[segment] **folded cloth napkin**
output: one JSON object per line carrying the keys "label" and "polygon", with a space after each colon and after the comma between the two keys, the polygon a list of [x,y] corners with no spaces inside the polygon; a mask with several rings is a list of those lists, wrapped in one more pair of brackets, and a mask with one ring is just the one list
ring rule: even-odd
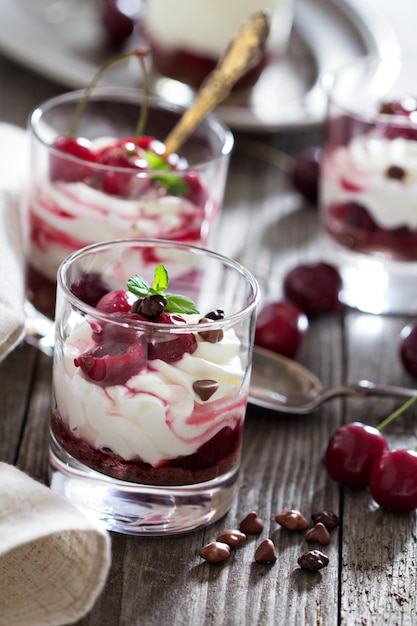
{"label": "folded cloth napkin", "polygon": [[71,624],[86,614],[92,607],[105,584],[110,564],[110,542],[108,532],[93,525],[82,513],[63,498],[12,465],[0,462],[0,626],[56,626]]}
{"label": "folded cloth napkin", "polygon": [[0,122],[0,273],[0,362],[22,340],[24,335],[25,317],[23,307],[24,281],[21,222],[18,205],[23,187],[26,183],[28,171],[28,149],[26,132],[21,128]]}

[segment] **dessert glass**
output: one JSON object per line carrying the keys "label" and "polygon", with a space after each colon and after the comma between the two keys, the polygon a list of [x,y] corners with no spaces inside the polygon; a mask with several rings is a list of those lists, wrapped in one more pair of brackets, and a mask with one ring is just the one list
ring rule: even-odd
{"label": "dessert glass", "polygon": [[[259,289],[255,278],[238,263],[199,247],[159,240],[134,240],[130,239],[95,244],[72,254],[62,263],[58,272],[50,457],[51,487],[110,530],[134,535],[155,535],[181,533],[214,522],[225,514],[232,502],[236,490],[247,401]],[[173,323],[105,312],[84,302],[89,297],[97,298],[110,288],[124,291],[128,279],[137,273],[151,284],[155,266],[162,262],[170,277],[168,291],[192,298],[200,314],[174,316]]]}
{"label": "dessert glass", "polygon": [[[74,91],[54,98],[37,107],[30,116],[29,125],[31,140],[31,175],[27,205],[27,298],[36,309],[52,319],[55,300],[56,275],[59,264],[72,252],[87,245],[105,240],[130,237],[164,238],[204,246],[209,245],[221,210],[230,154],[233,146],[233,137],[230,131],[213,116],[208,116],[180,150],[181,159],[175,166],[175,181],[186,185],[166,186],[167,172],[92,162],[58,150],[52,144],[58,137],[68,135],[77,106],[85,91]],[[134,136],[144,94],[135,89],[113,88],[94,88],[80,118],[76,135],[90,140],[98,151],[115,140]],[[185,110],[180,107],[173,106],[151,96],[144,134],[163,141]]]}
{"label": "dessert glass", "polygon": [[271,57],[280,58],[286,53],[293,20],[293,0],[205,0],[178,0],[174,3],[170,0],[147,0],[142,29],[152,54],[152,70],[157,91],[166,98],[174,101],[185,102],[192,98],[193,90],[198,89],[206,77],[215,67],[232,39],[251,15],[262,10],[269,9],[272,15],[270,35],[267,47],[258,65],[241,78],[233,90],[240,91],[250,88],[255,84]]}
{"label": "dessert glass", "polygon": [[324,77],[324,85],[329,95],[323,160],[321,170],[320,215],[329,259],[339,266],[343,281],[342,298],[346,304],[364,311],[375,313],[417,313],[417,59],[367,57],[358,59],[335,72]]}

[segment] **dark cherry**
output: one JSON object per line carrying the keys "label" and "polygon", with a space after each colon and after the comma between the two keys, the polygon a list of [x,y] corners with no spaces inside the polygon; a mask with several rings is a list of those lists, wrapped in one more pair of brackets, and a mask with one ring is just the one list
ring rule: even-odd
{"label": "dark cherry", "polygon": [[399,450],[387,451],[377,458],[372,467],[369,484],[371,494],[375,501],[383,508],[402,513],[406,513],[417,509],[417,451],[401,449]]}
{"label": "dark cherry", "polygon": [[355,202],[346,202],[348,203],[335,204],[331,205],[329,209],[332,217],[342,222],[350,227],[368,231],[371,232],[377,229],[377,226],[364,206]]}
{"label": "dark cherry", "polygon": [[283,287],[286,298],[298,305],[310,318],[323,313],[341,310],[342,306],[339,296],[342,288],[342,279],[337,269],[333,265],[323,262],[315,262],[317,263],[300,264],[288,272],[284,279]]}
{"label": "dark cherry", "polygon": [[121,44],[132,34],[143,12],[144,6],[144,0],[105,0],[103,12],[103,24],[106,30],[107,35],[112,42],[116,44]]}
{"label": "dark cherry", "polygon": [[353,488],[360,488],[368,486],[372,467],[375,460],[388,450],[388,444],[382,433],[375,428],[359,422],[352,422],[338,428],[329,441],[324,458],[324,463],[329,476],[334,480],[340,483]]}
{"label": "dark cherry", "polygon": [[[148,358],[150,360],[160,359],[169,363],[179,361],[185,353],[192,354],[197,348],[197,339],[193,333],[175,334],[171,334],[160,332],[154,332],[147,336]],[[174,324],[180,324],[185,322],[180,316],[164,312],[157,318],[153,321],[157,323]]]}
{"label": "dark cherry", "polygon": [[323,151],[320,147],[311,147],[301,151],[295,155],[294,164],[291,174],[291,180],[294,187],[298,192],[312,204],[316,205],[318,200],[319,192],[319,181],[320,169]]}
{"label": "dark cherry", "polygon": [[[85,162],[96,162],[96,155],[92,148],[90,141],[81,137],[71,138],[64,136],[60,136],[53,142],[52,146],[55,150],[50,154],[50,176],[52,181],[76,182],[83,181],[90,179],[92,175],[92,171]],[[68,156],[81,160],[69,159]],[[66,156],[59,154],[64,152]]]}
{"label": "dark cherry", "polygon": [[91,306],[95,307],[101,298],[110,291],[110,287],[105,283],[99,273],[92,272],[83,274],[76,278],[72,283],[69,290],[79,299],[83,302]]}
{"label": "dark cherry", "polygon": [[260,346],[277,352],[285,356],[294,358],[300,348],[309,326],[308,319],[304,312],[295,304],[287,300],[282,300],[270,303],[263,307],[258,316],[255,333],[255,343]]}
{"label": "dark cherry", "polygon": [[145,366],[146,358],[143,344],[139,341],[131,343],[126,343],[119,341],[111,341],[98,344],[83,354],[73,360],[76,367],[80,367],[85,377],[97,384],[103,386],[108,386],[125,384],[130,377],[136,374]]}
{"label": "dark cherry", "polygon": [[417,322],[413,322],[405,326],[401,332],[401,338],[399,354],[400,354],[400,359],[404,367],[412,376],[417,377]]}

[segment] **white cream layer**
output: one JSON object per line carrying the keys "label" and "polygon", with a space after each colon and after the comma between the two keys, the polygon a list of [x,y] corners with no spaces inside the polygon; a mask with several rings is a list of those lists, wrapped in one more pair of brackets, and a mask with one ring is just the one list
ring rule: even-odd
{"label": "white cream layer", "polygon": [[[87,380],[74,364],[74,358],[87,350],[93,345],[90,326],[84,320],[65,342],[63,353],[63,364],[54,365],[54,392],[59,414],[74,434],[96,448],[109,448],[125,459],[138,457],[155,467],[163,460],[191,454],[223,428],[227,426],[234,428],[244,415],[243,399],[247,393],[248,378],[244,381],[245,373],[239,357],[240,343],[233,329],[226,330],[222,341],[214,344],[203,341],[198,337],[198,349],[192,354],[185,354],[180,361],[170,364],[160,360],[150,361],[147,369],[132,377],[124,384],[104,388]],[[193,383],[199,379],[212,379],[218,382],[218,389],[210,399],[204,402],[193,390]],[[228,410],[228,404],[234,405],[238,398],[242,399],[243,410]]]}
{"label": "white cream layer", "polygon": [[183,49],[216,59],[223,54],[231,40],[250,15],[264,9],[270,9],[274,16],[271,35],[275,46],[284,46],[288,37],[292,22],[293,0],[147,0],[145,21],[147,30],[158,45],[167,49]]}
{"label": "white cream layer", "polygon": [[[382,227],[389,229],[401,226],[407,226],[413,229],[417,228],[417,141],[398,138],[392,140],[368,135],[354,138],[348,146],[339,148],[324,158],[321,184],[322,204],[326,206],[335,203],[355,202],[364,206],[377,224]],[[388,168],[394,165],[403,168],[406,176],[400,180],[385,176]],[[355,188],[355,192],[347,188],[346,182]]]}

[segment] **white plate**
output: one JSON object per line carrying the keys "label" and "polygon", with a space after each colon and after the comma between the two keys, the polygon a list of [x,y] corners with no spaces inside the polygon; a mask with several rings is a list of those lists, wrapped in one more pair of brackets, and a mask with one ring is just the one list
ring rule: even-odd
{"label": "white plate", "polygon": [[[325,100],[318,83],[323,72],[363,54],[390,54],[400,52],[399,43],[389,23],[377,11],[368,11],[366,0],[296,0],[295,20],[288,53],[285,59],[271,63],[258,82],[249,100],[242,102],[233,100],[217,109],[218,116],[235,130],[270,131],[310,128],[321,123],[325,112]],[[83,87],[89,82],[100,65],[114,54],[109,48],[100,15],[102,3],[97,0],[3,0],[0,4],[0,49],[15,60],[47,77],[72,88]],[[137,63],[129,62],[110,69],[101,83],[108,84],[138,86],[141,79]],[[127,45],[132,48],[136,43],[133,38]]]}

